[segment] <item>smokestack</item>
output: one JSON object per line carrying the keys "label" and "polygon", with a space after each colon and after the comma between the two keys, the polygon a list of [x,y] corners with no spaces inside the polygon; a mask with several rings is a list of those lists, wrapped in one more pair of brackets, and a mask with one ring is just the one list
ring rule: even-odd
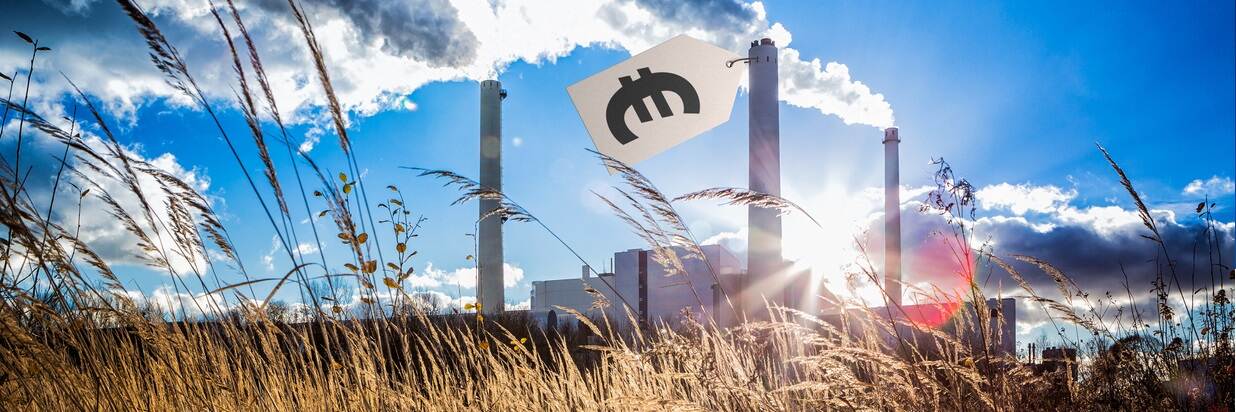
{"label": "smokestack", "polygon": [[[501,313],[504,309],[504,283],[502,219],[497,216],[491,216],[479,222],[477,237],[478,245],[478,300],[485,313]],[[498,191],[502,191],[501,166],[501,104],[507,93],[501,87],[501,83],[495,80],[487,80],[480,83],[480,185]],[[498,207],[499,203],[497,199],[480,199],[479,204],[479,217],[483,217]]]}
{"label": "smokestack", "polygon": [[898,146],[900,141],[898,128],[893,127],[885,129],[883,142],[885,150],[885,233],[885,291],[890,298],[892,305],[901,305],[902,296],[901,277],[901,222],[899,188],[899,155]]}
{"label": "smokestack", "polygon": [[[780,196],[780,170],[777,48],[770,38],[752,42],[748,55],[749,77],[749,188],[753,191]],[[744,304],[749,315],[767,314],[762,298],[766,298],[771,303],[780,303],[783,292],[769,288],[780,283],[772,280],[783,267],[781,236],[782,227],[778,209],[749,206],[748,211],[749,236],[748,247],[748,288],[755,287],[744,295],[748,300]]]}

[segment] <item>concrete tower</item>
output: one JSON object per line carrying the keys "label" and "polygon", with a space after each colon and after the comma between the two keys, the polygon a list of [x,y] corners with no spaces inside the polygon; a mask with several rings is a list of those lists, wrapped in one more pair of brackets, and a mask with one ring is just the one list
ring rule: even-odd
{"label": "concrete tower", "polygon": [[[749,190],[780,196],[779,103],[778,76],[778,50],[771,38],[764,38],[751,44],[748,55],[749,73]],[[785,267],[782,256],[782,224],[778,210],[753,206],[749,206],[748,213],[749,234],[748,245],[748,289],[743,303],[749,315],[766,313],[761,296],[771,302],[780,303],[783,292],[774,278]]]}
{"label": "concrete tower", "polygon": [[893,305],[900,305],[902,296],[901,273],[901,222],[899,188],[899,155],[898,146],[900,141],[898,129],[894,127],[885,129],[883,141],[885,152],[885,290]]}
{"label": "concrete tower", "polygon": [[[477,234],[478,250],[477,262],[478,268],[478,302],[482,305],[484,313],[501,313],[504,309],[504,284],[502,219],[497,216],[491,216],[480,221]],[[480,185],[499,191],[502,191],[501,166],[501,104],[507,93],[501,87],[501,83],[494,80],[487,80],[480,83]],[[483,217],[498,207],[499,201],[492,199],[480,199],[479,204],[479,217]]]}

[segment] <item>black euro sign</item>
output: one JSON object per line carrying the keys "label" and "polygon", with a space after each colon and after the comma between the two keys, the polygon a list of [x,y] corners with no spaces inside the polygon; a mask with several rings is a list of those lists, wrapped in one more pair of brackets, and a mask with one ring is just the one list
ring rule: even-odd
{"label": "black euro sign", "polygon": [[606,111],[606,121],[613,136],[624,145],[638,138],[630,129],[625,121],[624,116],[628,108],[633,108],[641,123],[646,123],[653,120],[643,99],[650,96],[661,118],[674,116],[663,93],[668,91],[677,94],[683,103],[683,113],[698,114],[700,109],[700,102],[697,92],[689,81],[677,74],[666,72],[651,72],[648,66],[637,70],[640,79],[634,80],[629,76],[624,76],[619,79],[621,86],[609,100]]}

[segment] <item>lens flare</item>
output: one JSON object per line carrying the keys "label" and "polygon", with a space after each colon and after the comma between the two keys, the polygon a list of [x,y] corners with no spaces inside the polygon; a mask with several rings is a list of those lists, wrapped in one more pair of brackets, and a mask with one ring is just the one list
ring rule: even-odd
{"label": "lens flare", "polygon": [[910,294],[905,310],[908,320],[925,326],[939,327],[955,316],[962,306],[965,296],[969,293],[975,267],[974,252],[969,250],[967,244],[951,233],[940,233],[926,238],[914,247],[910,248],[906,267],[907,279],[914,279]]}

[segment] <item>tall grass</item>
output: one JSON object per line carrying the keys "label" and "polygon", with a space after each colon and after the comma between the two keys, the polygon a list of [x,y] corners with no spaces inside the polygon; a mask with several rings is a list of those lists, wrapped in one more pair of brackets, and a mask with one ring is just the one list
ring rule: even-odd
{"label": "tall grass", "polygon": [[[335,175],[292,147],[293,137],[275,103],[258,51],[232,1],[211,6],[237,77],[236,99],[258,153],[242,154],[177,51],[136,3],[119,1],[150,47],[153,64],[212,119],[292,265],[281,278],[252,278],[208,199],[178,177],[127,153],[84,91],[76,94],[102,135],[97,141],[82,139],[72,118],[68,131],[27,108],[31,62],[21,103],[11,100],[18,74],[2,76],[10,85],[2,126],[17,115],[17,154],[30,126],[65,146],[51,193],[74,191],[79,215],[84,199],[97,199],[137,242],[147,265],[167,273],[177,292],[190,293],[197,317],[131,298],[118,273],[81,235],[52,214],[55,196],[46,206],[34,201],[17,158],[3,161],[0,219],[7,231],[0,274],[0,406],[14,410],[599,410],[868,410],[1185,409],[1203,406],[1232,407],[1230,268],[1224,267],[1211,204],[1200,204],[1211,282],[1204,290],[1186,292],[1152,216],[1123,170],[1101,149],[1134,201],[1164,264],[1155,284],[1160,310],[1150,315],[1126,305],[1129,316],[1106,316],[1110,296],[1094,299],[1051,263],[1029,256],[1002,257],[973,238],[974,189],[942,160],[924,210],[947,216],[946,238],[970,286],[960,295],[905,286],[909,292],[940,306],[962,302],[949,331],[909,320],[903,307],[870,308],[826,294],[821,301],[850,308],[828,318],[771,303],[763,316],[727,329],[713,322],[649,325],[575,313],[568,327],[542,329],[524,313],[483,316],[469,308],[442,308],[407,286],[422,217],[413,215],[397,185],[389,185],[390,199],[369,203],[344,116],[308,15],[292,0],[288,10],[300,29],[348,165]],[[707,189],[677,197],[667,196],[635,169],[598,153],[602,165],[621,174],[620,199],[601,198],[653,251],[652,258],[688,283],[683,260],[702,258],[719,285],[721,281],[675,207],[682,201],[716,200],[736,206],[752,205],[812,216],[789,200],[735,188]],[[989,312],[977,271],[1005,271],[1056,325],[1074,325],[1086,332],[1087,341],[1061,339],[1084,352],[1078,377],[1068,368],[1044,374],[1015,356],[994,351],[1004,319]],[[421,176],[439,178],[462,191],[459,203],[482,198],[500,200],[500,210],[484,218],[536,223],[584,263],[567,240],[509,197],[450,171],[419,169]],[[316,261],[297,252],[296,221],[329,216],[350,259],[331,263],[321,251]],[[288,205],[263,129],[273,124],[293,170],[305,216]],[[1028,265],[1044,272],[1058,286],[1059,298],[1044,297],[1020,273]],[[299,310],[273,299],[283,287],[296,287],[303,297]],[[263,164],[265,187],[250,176],[245,164],[255,156]],[[1172,312],[1173,293],[1182,299],[1204,293],[1202,301],[1188,300],[1186,313]],[[1208,394],[1175,387],[1181,382],[1210,383],[1215,389]],[[864,258],[859,274],[877,283],[878,271]],[[345,281],[358,292],[358,310],[343,295]],[[238,272],[245,281],[222,284],[220,271]],[[318,178],[310,195],[301,171]],[[65,171],[83,186],[64,187]],[[1184,361],[1202,361],[1204,377]],[[314,228],[313,237],[320,250],[327,243]],[[623,300],[620,312],[631,318],[632,306]],[[726,305],[713,310],[736,310],[725,290]],[[310,201],[326,205],[323,213],[312,212]],[[24,34],[36,58],[41,47]],[[395,243],[384,249],[380,237]]]}

